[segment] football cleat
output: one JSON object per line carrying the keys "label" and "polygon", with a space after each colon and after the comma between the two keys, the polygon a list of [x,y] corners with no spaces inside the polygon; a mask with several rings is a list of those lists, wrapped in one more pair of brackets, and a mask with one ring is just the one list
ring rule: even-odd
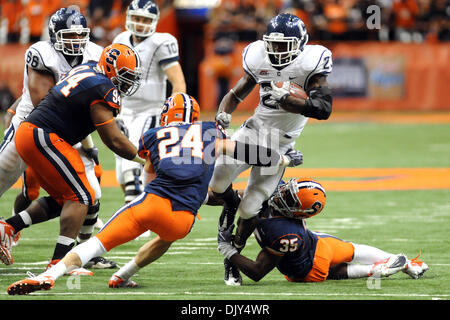
{"label": "football cleat", "polygon": [[[21,235],[21,231],[17,232],[14,236],[12,246],[17,246]],[[12,212],[12,216],[15,216],[16,214],[13,208]]]}
{"label": "football cleat", "polygon": [[233,265],[228,259],[224,259],[225,274],[224,279],[226,285],[231,286],[241,286],[242,284],[242,278],[238,268]]}
{"label": "football cleat", "polygon": [[6,265],[10,265],[13,264],[12,249],[12,245],[14,241],[15,231],[14,233],[14,228],[8,223],[1,219],[0,222],[0,258],[2,262]]}
{"label": "football cleat", "polygon": [[404,273],[408,274],[411,278],[416,279],[422,277],[425,272],[429,269],[428,265],[424,262],[418,259],[419,256],[420,256],[420,252],[418,256],[410,260],[408,260],[406,267],[403,271]]}
{"label": "football cleat", "polygon": [[99,218],[97,218],[97,220],[94,226],[94,228],[98,229],[102,229],[104,226],[104,225],[103,221]]}
{"label": "football cleat", "polygon": [[[93,276],[94,274],[93,272],[86,269],[80,267],[67,272],[66,271],[66,275],[75,276]],[[50,269],[52,267],[58,263],[62,259],[52,259],[48,265],[47,264],[46,270]]]}
{"label": "football cleat", "polygon": [[110,279],[109,278],[108,286],[111,288],[131,288],[138,287],[138,284],[135,282],[129,279],[125,280],[115,274],[114,273]]}
{"label": "football cleat", "polygon": [[407,265],[408,260],[404,254],[397,254],[374,264],[370,273],[369,276],[387,277],[405,269]]}
{"label": "football cleat", "polygon": [[118,267],[116,262],[109,260],[103,257],[95,257],[93,258],[85,264],[84,268],[95,269],[114,269]]}
{"label": "football cleat", "polygon": [[10,295],[26,295],[32,292],[40,290],[50,290],[54,285],[54,280],[52,277],[39,275],[40,276],[35,276],[29,273],[30,277],[16,282],[10,285],[7,289],[7,293]]}
{"label": "football cleat", "polygon": [[66,273],[67,275],[74,276],[93,276],[94,274],[93,272],[84,268],[76,268]]}

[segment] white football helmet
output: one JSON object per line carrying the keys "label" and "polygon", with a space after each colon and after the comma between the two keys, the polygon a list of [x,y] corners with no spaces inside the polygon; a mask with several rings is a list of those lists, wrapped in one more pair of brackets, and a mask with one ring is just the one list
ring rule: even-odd
{"label": "white football helmet", "polygon": [[[140,37],[149,37],[156,31],[156,27],[159,19],[160,13],[157,4],[152,0],[134,0],[128,7],[126,14],[126,23],[125,28],[129,31],[134,35]],[[148,22],[134,21],[138,18],[146,18],[151,20]]]}

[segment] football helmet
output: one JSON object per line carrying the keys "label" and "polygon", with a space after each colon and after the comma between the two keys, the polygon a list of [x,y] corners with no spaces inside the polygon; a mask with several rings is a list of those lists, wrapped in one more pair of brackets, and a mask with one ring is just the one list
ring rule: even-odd
{"label": "football helmet", "polygon": [[161,114],[160,125],[163,126],[167,125],[173,122],[177,122],[192,123],[198,120],[200,115],[200,108],[198,102],[191,96],[184,93],[176,93],[168,98],[163,106]]}
{"label": "football helmet", "polygon": [[305,25],[301,19],[294,15],[286,13],[278,15],[270,20],[266,32],[263,36],[266,54],[270,62],[273,67],[284,67],[290,64],[300,53],[302,51],[308,40],[308,36]]}
{"label": "football helmet", "polygon": [[159,19],[160,13],[157,4],[152,0],[134,0],[128,7],[126,13],[126,22],[125,26],[126,30],[130,31],[134,35],[140,37],[149,37],[156,31],[156,27]]}
{"label": "football helmet", "polygon": [[284,216],[291,218],[303,219],[311,217],[320,213],[323,209],[326,203],[326,192],[321,184],[311,179],[290,179],[287,183],[279,185],[267,204]]}
{"label": "football helmet", "polygon": [[107,76],[113,83],[121,93],[127,96],[134,94],[139,87],[140,86],[141,66],[140,60],[138,54],[131,48],[123,44],[116,43],[108,46],[103,50],[97,65],[101,72]]}
{"label": "football helmet", "polygon": [[67,56],[78,56],[83,54],[86,46],[90,38],[90,30],[87,26],[87,21],[84,15],[79,12],[76,7],[70,7],[66,8],[62,8],[58,10],[50,17],[48,27],[50,39],[56,51],[60,51]]}

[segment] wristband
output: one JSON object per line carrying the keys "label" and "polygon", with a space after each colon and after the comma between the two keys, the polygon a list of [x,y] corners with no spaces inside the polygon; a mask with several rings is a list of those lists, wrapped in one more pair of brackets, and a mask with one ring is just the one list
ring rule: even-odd
{"label": "wristband", "polygon": [[141,158],[140,158],[138,154],[136,154],[136,156],[130,161],[133,161],[142,164],[140,165],[145,165],[146,162],[147,161]]}

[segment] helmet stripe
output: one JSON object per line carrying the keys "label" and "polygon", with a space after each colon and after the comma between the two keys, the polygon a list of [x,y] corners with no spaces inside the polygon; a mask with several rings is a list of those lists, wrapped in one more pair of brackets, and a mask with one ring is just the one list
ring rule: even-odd
{"label": "helmet stripe", "polygon": [[324,195],[326,195],[326,193],[323,187],[318,183],[314,181],[301,181],[297,183],[297,185],[299,190],[305,188],[314,188],[318,189],[323,192]]}
{"label": "helmet stripe", "polygon": [[184,107],[183,122],[189,122],[190,124],[192,117],[192,101],[190,97],[183,93],[180,95],[182,95],[184,102]]}

